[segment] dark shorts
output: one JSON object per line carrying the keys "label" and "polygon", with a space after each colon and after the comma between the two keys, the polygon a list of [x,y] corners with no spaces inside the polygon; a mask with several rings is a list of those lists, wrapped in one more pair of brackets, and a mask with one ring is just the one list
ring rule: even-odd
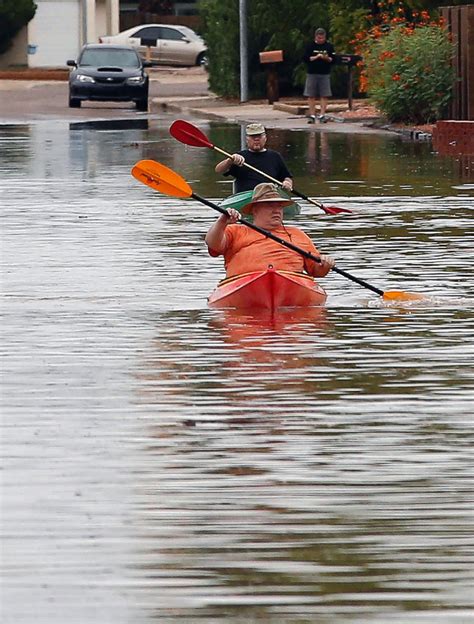
{"label": "dark shorts", "polygon": [[308,74],[306,80],[304,92],[304,96],[312,98],[321,97],[328,97],[332,96],[330,81],[330,75],[328,74],[320,75],[322,74]]}

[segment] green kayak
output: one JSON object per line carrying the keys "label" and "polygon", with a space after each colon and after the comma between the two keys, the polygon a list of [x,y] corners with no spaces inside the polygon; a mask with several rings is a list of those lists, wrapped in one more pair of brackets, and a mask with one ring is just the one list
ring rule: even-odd
{"label": "green kayak", "polygon": [[[253,191],[244,191],[230,196],[223,200],[219,205],[224,208],[232,208],[238,210],[240,213],[244,206],[251,202]],[[300,207],[295,201],[291,205],[284,207],[283,217],[286,219],[292,218],[301,213]],[[286,199],[291,198],[285,192],[280,189],[279,191],[280,195]],[[248,215],[244,216],[247,220],[251,220]]]}

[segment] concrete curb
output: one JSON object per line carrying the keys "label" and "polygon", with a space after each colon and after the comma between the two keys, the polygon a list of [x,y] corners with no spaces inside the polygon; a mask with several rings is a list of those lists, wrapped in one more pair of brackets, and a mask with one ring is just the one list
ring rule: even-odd
{"label": "concrete curb", "polygon": [[240,121],[209,110],[201,108],[196,108],[176,103],[162,102],[156,102],[156,100],[152,100],[152,106],[154,105],[164,112],[176,112],[191,116],[220,120],[224,119],[229,122],[237,122]]}
{"label": "concrete curb", "polygon": [[250,103],[240,104],[228,103],[211,96],[203,98],[175,98],[171,100],[163,98],[152,98],[151,103],[151,110],[175,113],[182,117],[193,117],[238,124],[257,122],[261,123],[270,129],[304,130],[311,132],[318,132],[322,131],[361,134],[393,134],[387,129],[374,128],[364,122],[374,120],[358,119],[331,119],[325,124],[308,125],[306,115],[291,115],[280,107],[272,106],[267,103]]}

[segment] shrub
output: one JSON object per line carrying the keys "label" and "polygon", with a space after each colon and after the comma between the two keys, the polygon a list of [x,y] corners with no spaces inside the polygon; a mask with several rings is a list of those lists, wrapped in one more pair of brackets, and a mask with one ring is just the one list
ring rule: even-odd
{"label": "shrub", "polygon": [[216,94],[228,97],[236,97],[239,93],[240,74],[239,63],[239,10],[238,3],[234,0],[230,2],[221,2],[217,0],[200,0],[200,12],[204,23],[203,34],[208,48],[209,68],[209,87]]}
{"label": "shrub", "polygon": [[34,16],[37,6],[32,0],[2,0],[0,3],[0,54],[8,50],[11,45],[12,41],[15,36]]}
{"label": "shrub", "polygon": [[[313,35],[315,26],[328,26],[327,4],[322,0],[308,4],[306,0],[281,0],[276,3],[272,0],[260,0],[254,3],[249,2],[247,7],[249,84],[249,92],[252,97],[261,97],[265,92],[266,77],[264,68],[259,61],[259,51],[278,49],[284,49],[284,61],[278,68],[281,84],[288,88],[304,81],[304,67],[301,59],[305,44]],[[204,25],[203,34],[208,46],[210,87],[216,94],[227,97],[238,96],[240,80],[239,31],[239,0],[200,0],[199,6]]]}
{"label": "shrub", "polygon": [[364,58],[364,68],[361,78],[361,89],[365,88],[378,108],[392,121],[428,123],[441,118],[451,98],[454,81],[454,70],[452,66],[453,46],[442,22],[431,21],[429,14],[425,11],[420,12],[412,11],[408,19],[399,3],[395,17],[385,12],[377,17],[377,22],[365,33],[359,33],[356,37],[359,52]]}

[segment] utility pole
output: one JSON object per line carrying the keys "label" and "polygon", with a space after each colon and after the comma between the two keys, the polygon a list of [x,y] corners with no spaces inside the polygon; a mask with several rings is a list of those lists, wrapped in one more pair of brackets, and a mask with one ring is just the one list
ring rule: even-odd
{"label": "utility pole", "polygon": [[239,0],[239,21],[240,55],[240,100],[242,103],[248,101],[248,61],[247,22],[247,0]]}

